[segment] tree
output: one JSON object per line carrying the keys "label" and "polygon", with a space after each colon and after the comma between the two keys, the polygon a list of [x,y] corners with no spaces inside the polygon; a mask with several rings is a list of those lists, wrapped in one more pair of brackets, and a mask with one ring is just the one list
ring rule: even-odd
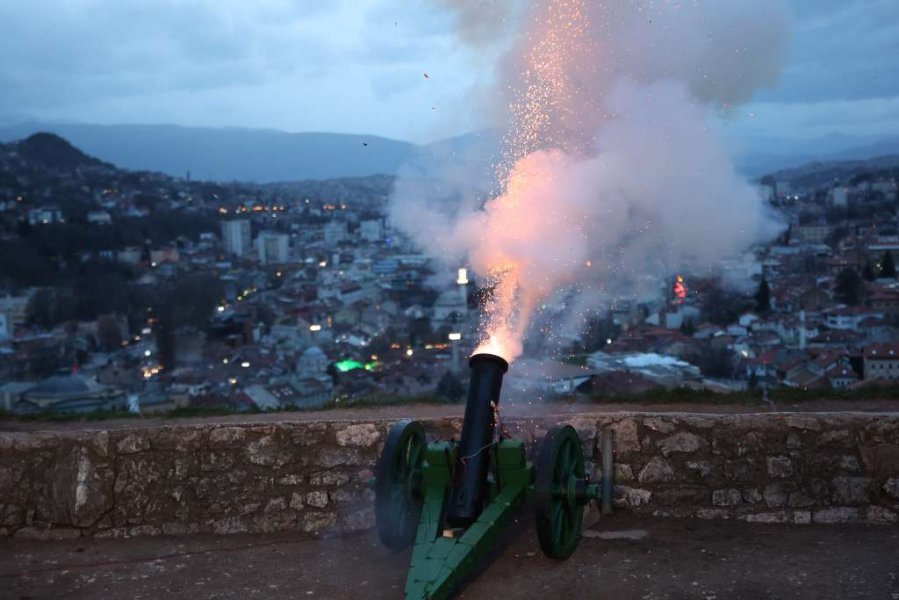
{"label": "tree", "polygon": [[455,402],[461,399],[465,392],[465,388],[459,378],[450,371],[447,371],[441,378],[437,386],[437,392],[439,396],[451,402]]}
{"label": "tree", "polygon": [[877,278],[872,264],[869,259],[865,264],[862,275],[863,279],[867,281],[873,281]]}
{"label": "tree", "polygon": [[754,297],[756,301],[758,311],[763,312],[769,312],[771,308],[770,303],[770,288],[768,283],[765,278],[762,278],[757,291]]}
{"label": "tree", "polygon": [[864,282],[855,270],[851,268],[846,268],[841,271],[836,279],[836,295],[838,300],[843,303],[852,306],[861,304],[864,298]]}
{"label": "tree", "polygon": [[886,250],[881,261],[880,272],[881,277],[895,279],[897,274],[896,269],[891,252]]}

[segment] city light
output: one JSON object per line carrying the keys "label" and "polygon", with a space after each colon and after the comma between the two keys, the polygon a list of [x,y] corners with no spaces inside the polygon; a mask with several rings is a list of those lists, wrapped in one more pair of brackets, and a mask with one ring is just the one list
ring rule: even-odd
{"label": "city light", "polygon": [[224,312],[225,308],[225,307],[220,305],[220,306],[217,307],[217,310],[219,313]]}
{"label": "city light", "polygon": [[242,362],[241,363],[241,367],[244,368],[248,368],[251,366],[249,361],[244,361]]}
{"label": "city light", "polygon": [[410,348],[406,350],[406,355],[410,357],[412,356],[414,352],[412,348]]}
{"label": "city light", "polygon": [[459,268],[458,270],[456,283],[459,285],[468,285],[469,281],[467,273],[467,268]]}
{"label": "city light", "polygon": [[457,332],[452,332],[454,333],[449,333],[448,338],[451,341],[457,341],[461,340],[462,336],[462,334]]}
{"label": "city light", "polygon": [[144,351],[144,356],[146,357],[150,357],[152,353],[150,349]]}
{"label": "city light", "polygon": [[310,325],[309,330],[312,332],[317,332],[322,330],[322,326],[319,324],[314,324]]}

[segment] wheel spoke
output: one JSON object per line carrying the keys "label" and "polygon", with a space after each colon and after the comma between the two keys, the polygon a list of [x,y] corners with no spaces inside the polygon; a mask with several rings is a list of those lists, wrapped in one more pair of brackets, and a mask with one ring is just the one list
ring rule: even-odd
{"label": "wheel spoke", "polygon": [[564,524],[564,508],[562,503],[557,503],[553,506],[552,517],[552,521],[553,539],[557,544],[561,542]]}

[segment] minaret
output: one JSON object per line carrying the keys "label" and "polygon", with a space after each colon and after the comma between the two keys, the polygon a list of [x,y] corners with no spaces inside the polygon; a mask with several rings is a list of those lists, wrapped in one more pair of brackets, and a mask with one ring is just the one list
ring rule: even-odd
{"label": "minaret", "polygon": [[460,294],[463,310],[463,315],[467,315],[467,285],[469,281],[466,268],[459,268],[457,274],[457,278],[456,282],[459,286]]}
{"label": "minaret", "polygon": [[799,350],[805,350],[806,346],[806,338],[805,315],[805,311],[801,309],[800,314],[800,320],[799,343]]}

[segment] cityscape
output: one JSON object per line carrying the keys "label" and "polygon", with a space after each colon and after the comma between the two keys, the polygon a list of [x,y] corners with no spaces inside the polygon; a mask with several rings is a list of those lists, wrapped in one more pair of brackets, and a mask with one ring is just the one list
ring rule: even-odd
{"label": "cityscape", "polygon": [[[465,390],[464,363],[477,344],[484,303],[492,291],[462,265],[433,284],[438,267],[389,221],[386,207],[393,177],[379,176],[278,184],[224,184],[121,169],[86,155],[57,135],[40,133],[0,147],[3,289],[0,299],[0,389],[6,414],[39,416],[56,414],[278,411],[399,402],[460,402]],[[589,316],[582,335],[572,336],[554,356],[538,350],[522,359],[519,377],[509,381],[507,394],[512,401],[610,403],[663,388],[709,392],[710,403],[731,393],[773,394],[783,389],[820,394],[869,390],[868,394],[889,394],[899,373],[899,290],[895,262],[899,248],[897,181],[899,159],[813,165],[769,174],[755,184],[783,226],[780,235],[723,264],[730,281],[706,274],[670,273],[649,298],[622,298]]]}

